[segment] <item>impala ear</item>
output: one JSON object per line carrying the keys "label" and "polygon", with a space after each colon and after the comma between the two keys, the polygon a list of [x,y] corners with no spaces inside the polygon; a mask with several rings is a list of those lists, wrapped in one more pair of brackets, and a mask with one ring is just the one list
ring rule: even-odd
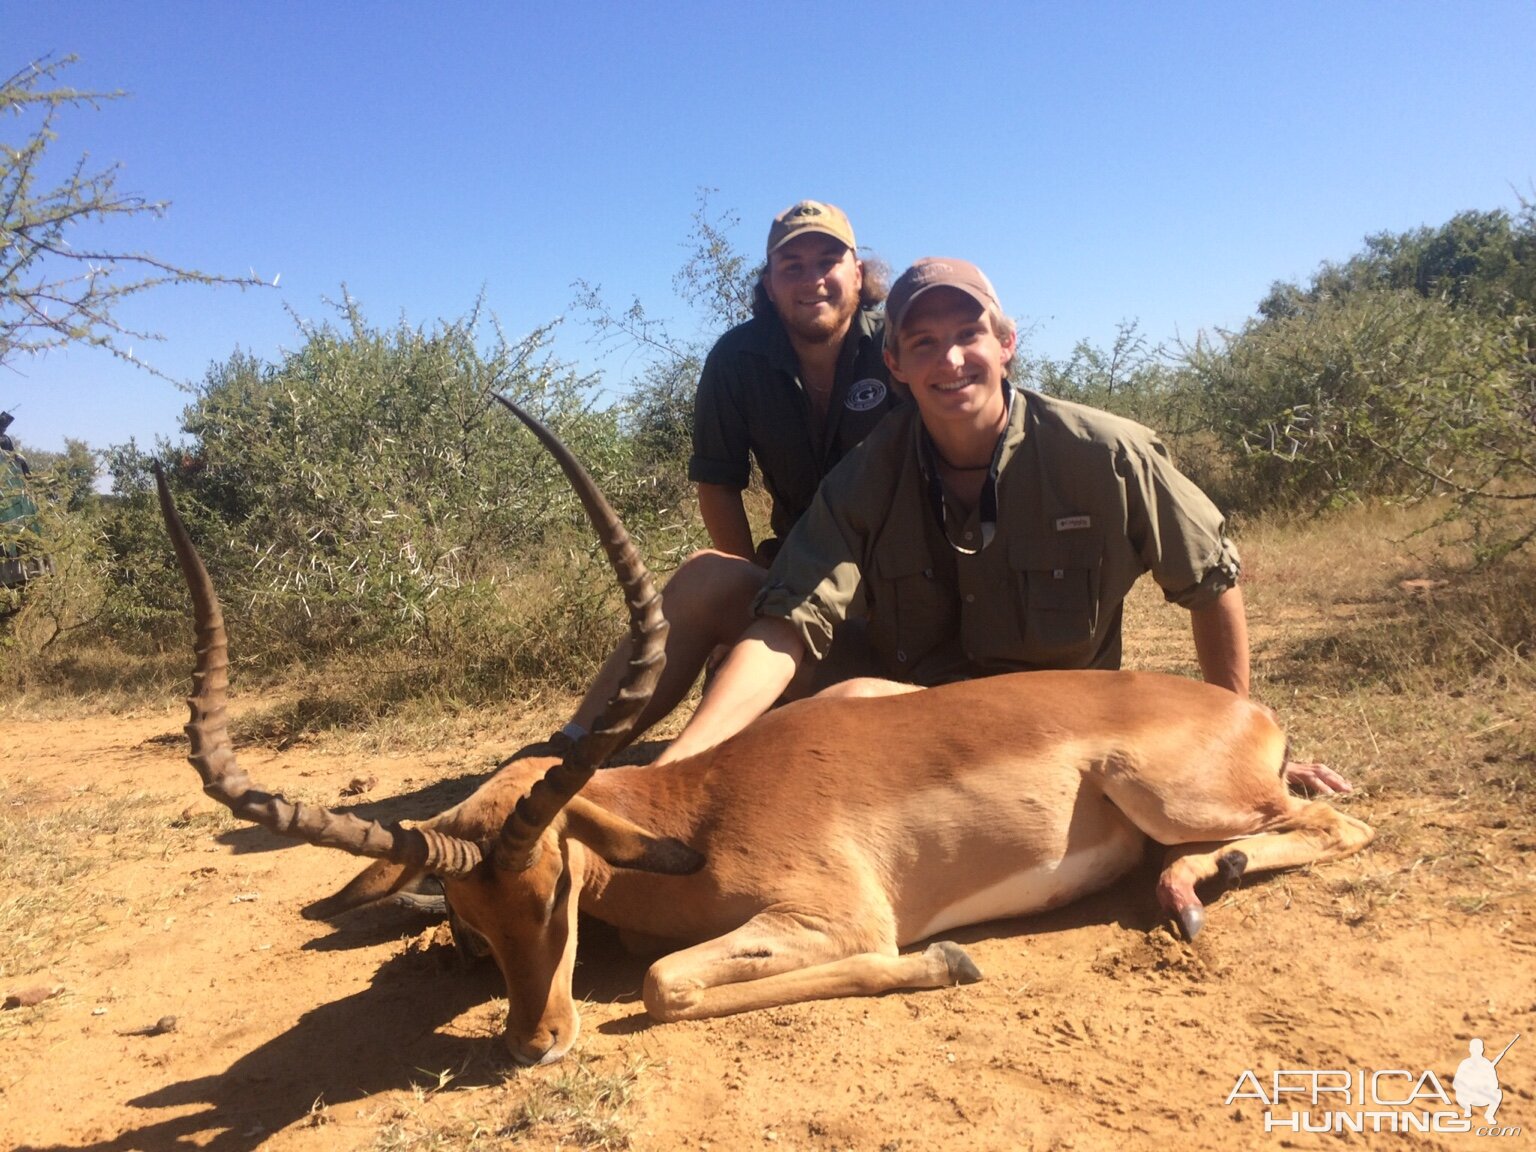
{"label": "impala ear", "polygon": [[613,866],[661,874],[684,875],[698,871],[705,863],[704,856],[682,842],[670,837],[660,837],[578,795],[568,803],[562,814],[568,834]]}
{"label": "impala ear", "polygon": [[342,889],[333,895],[313,902],[302,909],[302,915],[309,920],[328,920],[335,916],[364,906],[393,894],[417,876],[418,871],[410,866],[385,860],[377,860],[370,864]]}

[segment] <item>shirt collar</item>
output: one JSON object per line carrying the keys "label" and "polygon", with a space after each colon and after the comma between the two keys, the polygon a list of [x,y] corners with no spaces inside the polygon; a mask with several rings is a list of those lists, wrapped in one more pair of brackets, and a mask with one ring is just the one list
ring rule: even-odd
{"label": "shirt collar", "polygon": [[1005,377],[1002,383],[1007,414],[1004,432],[998,439],[980,496],[977,510],[981,535],[980,547],[972,548],[956,543],[947,523],[948,509],[938,468],[937,454],[930,435],[920,419],[916,421],[919,463],[924,476],[930,508],[940,526],[945,538],[956,552],[971,555],[987,547],[995,537],[998,511],[998,476],[1024,435],[1023,401],[1016,403],[1016,390]]}

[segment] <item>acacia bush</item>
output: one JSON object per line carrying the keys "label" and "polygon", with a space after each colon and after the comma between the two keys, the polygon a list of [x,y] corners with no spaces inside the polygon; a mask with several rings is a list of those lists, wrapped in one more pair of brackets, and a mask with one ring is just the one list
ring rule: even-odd
{"label": "acacia bush", "polygon": [[1222,333],[1185,350],[1181,376],[1231,457],[1225,499],[1251,510],[1308,510],[1371,497],[1420,499],[1433,494],[1450,495],[1447,515],[1470,522],[1479,560],[1498,558],[1521,548],[1536,535],[1536,213],[1526,203],[1517,218],[1505,213],[1463,213],[1438,229],[1369,237],[1366,250],[1340,265],[1325,264],[1308,288],[1277,283],[1260,307],[1260,315],[1235,333]]}
{"label": "acacia bush", "polygon": [[680,517],[654,499],[652,487],[634,466],[635,440],[622,428],[620,411],[592,409],[586,380],[545,357],[545,331],[513,344],[497,333],[483,340],[477,314],[427,331],[407,325],[374,329],[347,300],[336,323],[304,326],[302,345],[273,365],[239,353],[210,370],[182,421],[189,440],[147,452],[130,443],[107,454],[120,504],[103,528],[112,590],[102,624],[116,635],[141,634],[159,645],[184,643],[188,607],[153,501],[151,465],[161,461],[219,590],[245,667],[277,668],[361,649],[388,649],[424,683],[500,682],[517,673],[578,682],[611,639],[611,578],[594,552],[592,533],[559,468],[526,429],[489,399],[497,391],[517,400],[556,430],[597,479],[637,537],[665,557]]}

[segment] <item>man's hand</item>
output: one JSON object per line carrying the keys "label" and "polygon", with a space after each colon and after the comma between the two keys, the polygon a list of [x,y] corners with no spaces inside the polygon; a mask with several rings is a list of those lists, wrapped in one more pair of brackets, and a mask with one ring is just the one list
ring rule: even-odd
{"label": "man's hand", "polygon": [[1353,792],[1352,785],[1341,775],[1324,764],[1311,762],[1300,762],[1287,760],[1282,770],[1282,775],[1291,790],[1303,795],[1333,795]]}

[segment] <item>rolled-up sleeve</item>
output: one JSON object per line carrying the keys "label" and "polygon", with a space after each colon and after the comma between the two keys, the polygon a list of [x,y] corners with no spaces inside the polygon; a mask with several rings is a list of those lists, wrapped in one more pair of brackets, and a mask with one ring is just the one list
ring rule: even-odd
{"label": "rolled-up sleeve", "polygon": [[1227,534],[1224,516],[1204,492],[1175,467],[1162,444],[1154,439],[1147,444],[1122,446],[1120,465],[1127,486],[1127,528],[1145,566],[1162,589],[1166,600],[1190,610],[1205,607],[1239,582],[1241,558]]}
{"label": "rolled-up sleeve", "polygon": [[786,619],[797,629],[810,654],[820,661],[829,650],[835,625],[845,619],[863,615],[866,610],[861,562],[863,546],[856,515],[850,515],[848,494],[837,494],[838,468],[818,490],[809,509],[792,530],[774,561],[766,584],[753,602],[753,615]]}
{"label": "rolled-up sleeve", "polygon": [[741,409],[734,385],[735,376],[717,350],[709,355],[702,370],[694,404],[693,449],[688,468],[689,479],[696,483],[708,483],[744,489],[750,480],[750,441],[747,419]]}

